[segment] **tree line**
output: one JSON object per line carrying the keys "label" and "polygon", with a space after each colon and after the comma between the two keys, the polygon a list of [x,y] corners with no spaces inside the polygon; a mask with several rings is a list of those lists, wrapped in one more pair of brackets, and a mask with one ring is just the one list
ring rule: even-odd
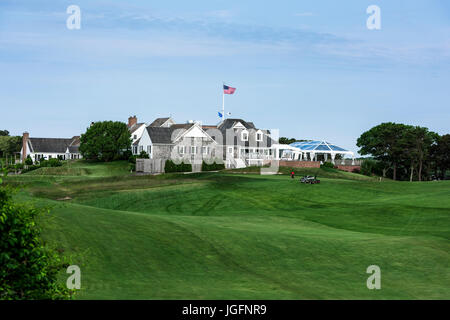
{"label": "tree line", "polygon": [[8,130],[0,130],[0,158],[4,158],[4,159],[8,158],[12,160],[14,159],[15,153],[20,152],[22,144],[22,138],[19,136],[10,136]]}
{"label": "tree line", "polygon": [[450,134],[440,135],[431,131],[426,127],[407,125],[398,123],[388,122],[376,126],[365,132],[357,139],[357,146],[360,148],[359,153],[362,155],[371,155],[377,162],[377,166],[373,166],[374,170],[378,167],[382,176],[391,178],[394,180],[407,180],[411,181],[416,180],[420,181],[424,180],[428,180],[434,176],[441,179],[445,179],[447,171],[450,169]]}

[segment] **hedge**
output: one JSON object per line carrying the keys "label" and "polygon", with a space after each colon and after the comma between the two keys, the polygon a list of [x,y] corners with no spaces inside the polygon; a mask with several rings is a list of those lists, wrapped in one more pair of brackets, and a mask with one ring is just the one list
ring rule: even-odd
{"label": "hedge", "polygon": [[186,163],[182,162],[180,164],[176,164],[171,160],[166,160],[165,165],[165,171],[166,173],[175,172],[192,172],[192,166],[190,163]]}
{"label": "hedge", "polygon": [[222,163],[218,163],[214,162],[210,164],[209,164],[204,161],[203,160],[201,170],[204,171],[214,171],[221,170],[225,169],[225,165]]}

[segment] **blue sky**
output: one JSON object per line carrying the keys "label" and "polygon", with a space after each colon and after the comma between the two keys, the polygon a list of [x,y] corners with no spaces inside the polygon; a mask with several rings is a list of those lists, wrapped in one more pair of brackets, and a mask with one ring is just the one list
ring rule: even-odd
{"label": "blue sky", "polygon": [[[391,121],[425,126],[441,134],[450,132],[450,1],[382,1],[378,0],[322,1],[137,1],[47,0],[25,1],[0,0],[0,127],[18,135],[25,131],[36,137],[70,137],[84,132],[91,121],[106,120],[126,121],[129,115],[137,115],[140,121],[151,122],[155,117],[170,115],[178,122],[194,119],[210,125],[218,122],[217,111],[222,107],[221,82],[237,88],[236,94],[226,97],[226,108],[233,116],[252,121],[259,127],[269,129],[280,128],[280,135],[305,139],[324,139],[357,152],[356,138],[364,131],[382,122]],[[368,30],[366,26],[366,8],[373,3],[381,8],[381,30]],[[73,3],[81,8],[81,30],[66,29],[67,7]]]}

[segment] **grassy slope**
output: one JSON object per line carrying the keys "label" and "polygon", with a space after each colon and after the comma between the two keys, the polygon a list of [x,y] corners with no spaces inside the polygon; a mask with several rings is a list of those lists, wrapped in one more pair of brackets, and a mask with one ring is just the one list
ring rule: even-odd
{"label": "grassy slope", "polygon": [[[450,298],[449,263],[449,246],[450,185],[447,181],[431,183],[409,183],[358,181],[353,174],[344,174],[338,179],[324,178],[342,174],[334,171],[320,172],[321,185],[304,185],[285,176],[268,176],[216,173],[135,177],[126,176],[126,164],[92,165],[77,161],[71,168],[85,168],[90,173],[86,176],[58,176],[48,175],[12,177],[8,181],[20,181],[29,187],[17,197],[27,201],[30,193],[38,204],[53,206],[52,219],[47,223],[45,237],[73,256],[82,269],[82,291],[78,298],[169,299],[265,299],[416,298]],[[372,264],[380,265],[382,272],[382,290],[372,291],[366,288],[366,267]],[[66,202],[50,200],[70,195],[73,200]]]}

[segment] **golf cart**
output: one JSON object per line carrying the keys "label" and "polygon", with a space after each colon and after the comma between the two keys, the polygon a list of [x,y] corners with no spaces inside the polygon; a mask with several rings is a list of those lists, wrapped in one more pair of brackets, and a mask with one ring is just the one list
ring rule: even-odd
{"label": "golf cart", "polygon": [[316,176],[312,176],[308,175],[306,176],[305,176],[301,178],[300,177],[300,182],[302,183],[311,184],[315,184],[320,183],[320,180],[316,179]]}

